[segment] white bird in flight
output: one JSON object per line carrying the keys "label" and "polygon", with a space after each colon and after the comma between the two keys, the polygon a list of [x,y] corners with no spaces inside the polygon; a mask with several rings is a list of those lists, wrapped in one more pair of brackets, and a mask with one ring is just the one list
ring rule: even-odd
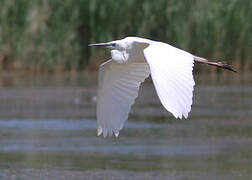
{"label": "white bird in flight", "polygon": [[195,62],[211,65],[234,71],[231,66],[224,62],[211,62],[203,58],[195,56],[187,52],[165,43],[136,37],[126,37],[126,38],[105,43],[90,44],[89,46],[103,46],[111,49],[111,59],[100,65],[99,72],[97,103],[97,119],[98,123],[97,132],[98,137],[102,132],[104,137],[114,134],[117,138],[119,136],[119,132],[123,127],[124,122],[128,119],[128,115],[130,111],[131,105],[133,105],[138,93],[140,85],[149,75],[151,75],[157,94],[161,102],[165,109],[173,114],[175,118],[187,118],[191,108],[193,95],[193,91],[195,83],[192,74],[194,63]]}

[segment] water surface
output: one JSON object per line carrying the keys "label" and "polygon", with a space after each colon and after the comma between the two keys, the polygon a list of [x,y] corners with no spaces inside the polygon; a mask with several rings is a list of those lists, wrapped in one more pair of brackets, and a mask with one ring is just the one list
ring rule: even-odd
{"label": "water surface", "polygon": [[13,77],[5,76],[1,78],[0,109],[0,179],[113,179],[174,179],[178,180],[195,179],[233,179],[237,180],[252,179],[252,90],[251,74],[233,75],[221,74],[213,76],[205,75],[196,75],[196,85],[194,93],[194,101],[191,114],[188,120],[175,120],[160,104],[150,80],[147,80],[141,88],[140,95],[132,109],[130,116],[118,138],[113,137],[104,139],[96,136],[95,104],[96,86],[96,74],[81,73],[73,75],[55,76]]}

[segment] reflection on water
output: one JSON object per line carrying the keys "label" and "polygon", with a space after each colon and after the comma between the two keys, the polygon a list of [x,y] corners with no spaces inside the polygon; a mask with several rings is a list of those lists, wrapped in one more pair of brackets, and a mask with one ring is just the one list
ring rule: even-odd
{"label": "reflection on water", "polygon": [[252,82],[249,74],[234,75],[230,74],[233,78],[228,78],[226,74],[213,77],[201,75],[196,75],[196,83],[200,84],[195,87],[193,108],[189,120],[176,120],[161,107],[152,85],[149,79],[141,89],[140,96],[133,107],[132,112],[121,133],[119,138],[108,138],[96,137],[95,105],[96,83],[96,74],[84,74],[67,75],[56,77],[47,76],[39,77],[26,77],[21,76],[13,77],[1,76],[0,111],[0,179],[177,179],[242,179],[251,179],[252,155]]}

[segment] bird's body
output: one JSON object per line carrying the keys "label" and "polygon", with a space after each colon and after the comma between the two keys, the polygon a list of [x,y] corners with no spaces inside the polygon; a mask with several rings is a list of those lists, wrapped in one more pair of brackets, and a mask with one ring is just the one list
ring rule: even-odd
{"label": "bird's body", "polygon": [[[163,106],[177,118],[187,118],[191,109],[193,93],[193,88],[195,84],[192,73],[194,62],[198,62],[221,67],[221,65],[217,63],[208,61],[202,58],[194,56],[187,52],[162,42],[159,42],[137,37],[128,37],[123,39],[106,43],[91,44],[90,46],[105,46],[111,49],[111,59],[100,66],[98,87],[97,104],[98,136],[103,133],[104,137],[114,134],[118,136],[119,132],[122,128],[124,123],[127,119],[131,107],[134,103],[135,99],[138,95],[138,91],[141,84],[150,74],[159,98]],[[232,68],[226,64],[224,68],[228,69]]]}

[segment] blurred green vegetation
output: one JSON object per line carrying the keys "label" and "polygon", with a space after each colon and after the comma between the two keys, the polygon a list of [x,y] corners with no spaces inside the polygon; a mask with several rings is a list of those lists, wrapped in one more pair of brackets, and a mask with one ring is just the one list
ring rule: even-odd
{"label": "blurred green vegetation", "polygon": [[84,69],[90,61],[94,63],[110,55],[102,49],[95,48],[89,49],[87,45],[94,42],[104,42],[122,38],[129,36],[138,36],[165,42],[200,56],[207,57],[211,59],[219,59],[234,63],[242,69],[252,64],[252,0],[183,0],[181,1],[173,0],[71,0],[0,0],[0,68],[3,69],[17,68],[35,71],[80,70]]}

